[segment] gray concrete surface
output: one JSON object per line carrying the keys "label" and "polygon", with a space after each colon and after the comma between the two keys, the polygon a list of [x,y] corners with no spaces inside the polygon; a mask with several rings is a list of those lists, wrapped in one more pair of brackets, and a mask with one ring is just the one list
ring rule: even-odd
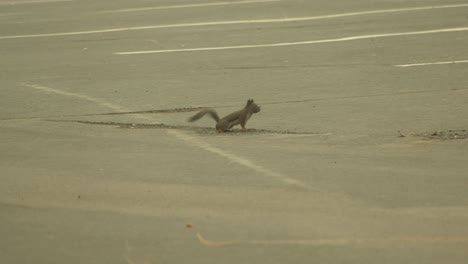
{"label": "gray concrete surface", "polygon": [[[382,263],[466,263],[468,243],[467,81],[468,31],[439,32],[304,45],[130,55],[115,55],[120,52],[236,46],[334,39],[357,36],[461,28],[468,27],[467,1],[399,0],[375,1],[311,1],[291,0],[223,5],[173,7],[177,5],[211,3],[218,1],[102,1],[24,2],[0,0],[0,259],[2,263]],[[239,108],[252,97],[263,109],[248,122],[249,132],[215,133],[213,121],[207,118],[191,125],[184,121],[193,113],[176,109],[205,106],[214,107],[222,115]],[[322,16],[342,14],[338,16],[293,22],[239,23],[140,29],[146,26]],[[174,8],[124,12],[120,9],[170,5]],[[100,114],[169,109],[166,113]],[[461,61],[457,63],[402,67],[394,65]]]}

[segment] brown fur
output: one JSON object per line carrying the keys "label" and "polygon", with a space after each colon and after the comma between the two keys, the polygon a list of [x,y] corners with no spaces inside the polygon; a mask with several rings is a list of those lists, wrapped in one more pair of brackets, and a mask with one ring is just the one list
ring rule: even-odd
{"label": "brown fur", "polygon": [[208,114],[215,120],[216,124],[216,130],[219,132],[223,132],[229,130],[233,127],[240,124],[243,132],[247,129],[245,127],[247,122],[254,113],[260,112],[260,107],[255,103],[253,99],[248,99],[246,106],[242,109],[232,113],[220,119],[217,113],[214,109],[209,108],[201,111],[188,119],[189,122],[193,122],[201,118],[206,114]]}

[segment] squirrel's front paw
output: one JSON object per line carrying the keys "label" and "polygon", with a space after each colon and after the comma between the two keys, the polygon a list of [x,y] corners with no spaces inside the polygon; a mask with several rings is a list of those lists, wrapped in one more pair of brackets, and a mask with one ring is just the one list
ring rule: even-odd
{"label": "squirrel's front paw", "polygon": [[247,130],[247,128],[241,128],[242,133],[243,132],[246,132]]}

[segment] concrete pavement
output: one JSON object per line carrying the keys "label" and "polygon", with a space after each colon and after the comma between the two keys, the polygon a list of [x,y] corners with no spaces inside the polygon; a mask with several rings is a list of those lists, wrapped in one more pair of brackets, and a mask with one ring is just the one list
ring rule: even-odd
{"label": "concrete pavement", "polygon": [[[465,263],[468,242],[467,147],[467,63],[437,64],[467,60],[467,22],[465,1],[305,1],[293,0],[271,1],[194,2],[186,1],[72,1],[0,1],[0,106],[0,235],[0,259],[6,263],[312,263]],[[207,118],[190,125],[184,120],[193,113],[179,110],[203,106],[215,107],[222,116],[243,106],[247,98],[254,98],[263,108],[248,123],[251,132],[215,134],[213,121]],[[174,52],[118,55],[123,52],[170,50]],[[158,113],[141,113],[147,110],[165,110]],[[396,66],[417,63],[424,65],[409,67]]]}

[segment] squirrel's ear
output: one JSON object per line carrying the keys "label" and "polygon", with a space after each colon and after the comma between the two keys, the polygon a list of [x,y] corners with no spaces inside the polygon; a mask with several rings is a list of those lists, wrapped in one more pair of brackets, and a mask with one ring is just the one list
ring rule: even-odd
{"label": "squirrel's ear", "polygon": [[249,105],[253,103],[254,102],[253,99],[249,99],[247,102],[247,105]]}

